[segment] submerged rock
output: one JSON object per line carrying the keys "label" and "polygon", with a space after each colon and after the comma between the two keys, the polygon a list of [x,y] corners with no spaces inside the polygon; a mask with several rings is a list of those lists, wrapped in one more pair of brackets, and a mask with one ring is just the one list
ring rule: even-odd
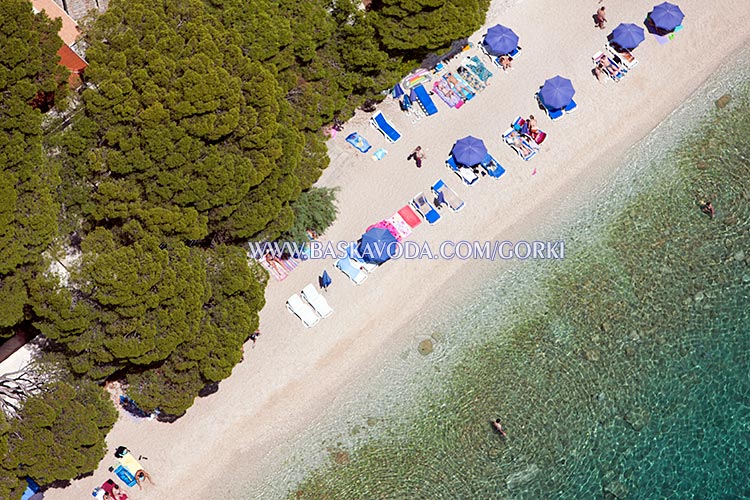
{"label": "submerged rock", "polygon": [[592,362],[596,362],[600,360],[600,354],[598,350],[594,349],[588,349],[584,351],[584,355],[585,359]]}
{"label": "submerged rock", "polygon": [[506,478],[506,484],[509,490],[513,490],[526,484],[535,478],[540,471],[539,467],[535,464],[531,464],[522,470],[511,474]]}
{"label": "submerged rock", "polygon": [[716,104],[717,109],[721,109],[728,105],[731,100],[731,96],[729,94],[725,94],[718,98],[715,102],[715,106]]}
{"label": "submerged rock", "polygon": [[734,257],[735,261],[739,261],[737,262],[744,260],[745,256],[745,255],[744,251],[740,250],[734,254]]}
{"label": "submerged rock", "polygon": [[334,456],[334,462],[339,465],[343,465],[342,466],[350,464],[351,460],[350,455],[348,452],[344,451],[337,451]]}
{"label": "submerged rock", "polygon": [[605,496],[609,495],[614,498],[623,499],[627,496],[628,492],[628,488],[624,484],[617,480],[608,482],[603,485],[603,489]]}
{"label": "submerged rock", "polygon": [[623,416],[625,420],[634,430],[638,432],[650,422],[650,415],[647,411],[637,408],[630,411]]}
{"label": "submerged rock", "polygon": [[420,354],[424,355],[428,355],[428,354],[432,353],[434,348],[433,343],[430,339],[425,339],[420,342],[418,346],[418,350]]}

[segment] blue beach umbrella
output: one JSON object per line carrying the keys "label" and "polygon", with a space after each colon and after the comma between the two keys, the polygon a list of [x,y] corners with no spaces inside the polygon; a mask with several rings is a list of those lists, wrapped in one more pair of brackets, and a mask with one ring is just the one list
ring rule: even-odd
{"label": "blue beach umbrella", "polygon": [[327,271],[324,271],[322,275],[319,280],[320,288],[324,288],[327,292],[327,288],[331,285],[332,281],[331,277],[330,276]]}
{"label": "blue beach umbrella", "polygon": [[498,24],[488,29],[487,33],[483,41],[485,47],[489,53],[498,56],[508,54],[517,48],[518,44],[519,38],[511,29]]}
{"label": "blue beach umbrella", "polygon": [[650,15],[650,18],[656,28],[666,31],[672,31],[681,24],[684,17],[683,13],[678,6],[664,1],[662,4],[655,6]]}
{"label": "blue beach umbrella", "polygon": [[404,91],[400,84],[398,83],[393,87],[392,92],[392,94],[393,98],[398,99],[402,96],[404,95]]}
{"label": "blue beach umbrella", "polygon": [[611,41],[618,46],[625,49],[634,49],[643,41],[645,37],[643,28],[631,23],[621,23],[612,31]]}
{"label": "blue beach umbrella", "polygon": [[485,158],[487,154],[487,150],[482,140],[472,136],[468,136],[458,140],[454,145],[451,152],[451,153],[457,163],[467,166],[473,166],[482,162]]}
{"label": "blue beach umbrella", "polygon": [[571,81],[558,75],[550,79],[546,80],[539,94],[542,101],[547,107],[554,109],[561,109],[570,104],[575,93],[573,86]]}
{"label": "blue beach umbrella", "polygon": [[371,228],[362,237],[359,243],[358,250],[364,261],[368,263],[381,264],[393,257],[397,250],[397,246],[398,242],[391,232],[383,228]]}

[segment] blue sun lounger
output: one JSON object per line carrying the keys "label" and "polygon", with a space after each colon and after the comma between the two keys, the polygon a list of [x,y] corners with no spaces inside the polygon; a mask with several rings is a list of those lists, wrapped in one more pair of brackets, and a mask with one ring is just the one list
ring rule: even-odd
{"label": "blue sun lounger", "polygon": [[411,203],[414,208],[428,223],[432,225],[438,222],[441,218],[441,216],[438,212],[421,191],[412,199]]}
{"label": "blue sun lounger", "polygon": [[547,106],[543,101],[538,92],[535,96],[538,102],[543,108],[551,120],[554,121],[562,117],[565,112],[561,109],[554,109]]}
{"label": "blue sun lounger", "polygon": [[367,140],[356,132],[352,132],[345,140],[361,152],[365,153],[371,149],[371,146]]}
{"label": "blue sun lounger", "polygon": [[439,111],[430,97],[429,94],[422,84],[419,84],[412,89],[410,95],[411,100],[418,102],[424,113],[428,116],[435,114]]}
{"label": "blue sun lounger", "polygon": [[500,163],[496,160],[488,153],[485,158],[481,164],[489,176],[493,178],[498,178],[502,176],[505,172],[505,170]]}
{"label": "blue sun lounger", "polygon": [[401,134],[391,125],[379,110],[375,115],[372,116],[370,120],[370,124],[377,130],[383,134],[388,141],[394,143],[401,138]]}

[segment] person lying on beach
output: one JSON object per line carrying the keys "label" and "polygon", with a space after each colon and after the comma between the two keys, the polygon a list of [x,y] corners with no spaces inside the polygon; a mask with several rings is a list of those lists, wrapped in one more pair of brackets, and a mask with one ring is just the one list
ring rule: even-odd
{"label": "person lying on beach", "polygon": [[512,65],[513,58],[508,55],[503,55],[499,57],[498,61],[501,65],[502,69],[505,70],[509,69],[513,66]]}
{"label": "person lying on beach", "polygon": [[274,256],[273,256],[270,252],[265,254],[265,259],[268,264],[278,272],[280,273],[284,272],[282,268],[280,268],[280,264],[279,259]]}
{"label": "person lying on beach", "polygon": [[524,142],[522,136],[518,132],[514,130],[508,137],[509,143],[518,149],[521,154],[525,157],[533,153],[533,152]]}
{"label": "person lying on beach", "polygon": [[500,433],[503,438],[507,437],[507,435],[503,429],[501,422],[499,418],[496,418],[492,423],[493,427]]}
{"label": "person lying on beach", "polygon": [[456,79],[452,73],[445,74],[445,79],[460,93],[464,95],[469,95],[475,93],[470,89],[468,88]]}
{"label": "person lying on beach", "polygon": [[142,490],[142,482],[148,479],[149,483],[153,484],[151,477],[145,470],[141,469],[139,470],[138,470],[134,476],[137,484],[139,488],[139,490]]}
{"label": "person lying on beach", "polygon": [[619,78],[619,75],[622,70],[617,64],[606,58],[600,58],[597,64],[597,66],[602,72],[606,72],[610,77],[615,78]]}

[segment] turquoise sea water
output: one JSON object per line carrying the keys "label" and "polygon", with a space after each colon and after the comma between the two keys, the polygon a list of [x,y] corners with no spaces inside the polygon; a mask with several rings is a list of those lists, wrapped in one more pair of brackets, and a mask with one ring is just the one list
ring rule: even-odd
{"label": "turquoise sea water", "polygon": [[[376,377],[371,388],[340,401],[335,416],[295,443],[283,469],[270,483],[253,488],[252,498],[355,499],[576,499],[614,498],[645,499],[750,499],[750,87],[746,84],[750,58],[747,50],[731,62],[658,130],[631,154],[612,185],[600,192],[581,218],[564,231],[568,259],[562,264],[524,264],[491,280],[438,320],[425,322],[412,347]],[[710,197],[717,211],[713,221],[699,210],[698,200]],[[710,102],[727,90],[733,95],[730,105],[717,112]],[[425,357],[416,353],[416,343],[429,337],[436,350]],[[501,417],[509,436],[504,440],[489,425],[492,418]],[[663,147],[679,136],[674,149]]]}

